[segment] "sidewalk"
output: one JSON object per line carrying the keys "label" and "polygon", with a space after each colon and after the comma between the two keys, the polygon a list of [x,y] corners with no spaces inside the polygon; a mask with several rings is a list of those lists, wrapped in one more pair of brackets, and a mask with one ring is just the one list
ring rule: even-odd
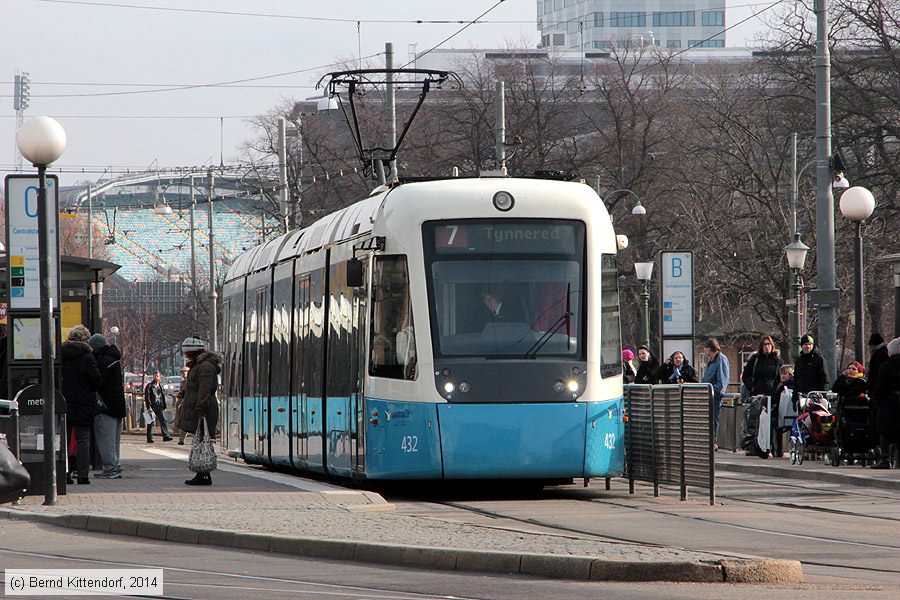
{"label": "sidewalk", "polygon": [[746,456],[743,450],[734,453],[728,450],[719,450],[715,455],[717,473],[728,471],[770,476],[782,478],[816,481],[883,489],[900,490],[900,469],[876,470],[856,464],[852,465],[843,464],[837,467],[824,464],[823,460],[816,461],[807,459],[801,464],[791,464],[787,454],[782,458],[774,458],[762,459],[756,456]]}
{"label": "sidewalk", "polygon": [[124,436],[122,450],[123,478],[118,480],[92,479],[92,484],[68,486],[67,495],[59,496],[57,506],[42,506],[43,496],[29,496],[18,505],[0,506],[0,518],[24,519],[84,530],[187,543],[195,543],[340,560],[420,567],[428,569],[512,573],[546,577],[589,580],[784,583],[803,581],[800,562],[687,551],[683,549],[616,542],[604,542],[556,532],[511,530],[399,513],[377,493],[346,488],[301,477],[270,472],[221,456],[210,487],[187,487],[183,481],[192,476],[185,465],[189,446],[178,446],[173,442],[145,444],[136,436]]}

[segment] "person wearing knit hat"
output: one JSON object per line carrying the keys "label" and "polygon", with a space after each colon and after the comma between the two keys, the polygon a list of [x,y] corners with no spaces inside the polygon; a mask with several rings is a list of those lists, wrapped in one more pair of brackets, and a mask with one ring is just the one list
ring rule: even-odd
{"label": "person wearing knit hat", "polygon": [[633,364],[634,354],[629,348],[624,348],[622,352],[623,369],[624,383],[629,384],[634,383],[636,376],[636,371]]}
{"label": "person wearing knit hat", "polygon": [[797,392],[805,395],[813,391],[823,391],[827,389],[827,376],[824,359],[815,346],[815,341],[812,335],[807,334],[801,337],[801,352],[795,361],[794,370],[794,380]]}
{"label": "person wearing knit hat", "polygon": [[888,469],[892,468],[890,460],[892,453],[892,446],[900,445],[900,337],[891,340],[886,345],[888,359],[881,365],[876,379],[871,387],[870,397],[875,406],[875,422],[877,431],[879,435],[879,446],[881,453],[881,460],[872,467],[878,469]]}
{"label": "person wearing knit hat", "polygon": [[887,351],[889,357],[900,355],[900,337],[893,339],[887,343]]}
{"label": "person wearing knit hat", "polygon": [[90,337],[89,344],[92,348],[101,376],[101,384],[97,392],[102,402],[102,407],[98,402],[98,412],[94,418],[94,430],[97,449],[102,466],[102,472],[96,476],[109,479],[122,479],[122,467],[120,461],[120,451],[122,427],[126,412],[123,371],[121,362],[122,354],[115,345],[110,345],[102,334],[98,333]]}
{"label": "person wearing knit hat", "polygon": [[65,397],[67,432],[66,440],[70,440],[74,434],[76,445],[75,466],[78,484],[90,484],[89,476],[91,449],[91,434],[97,407],[95,391],[99,389],[101,382],[101,375],[89,343],[90,331],[82,325],[77,325],[70,330],[67,341],[60,345],[62,391],[65,390]]}

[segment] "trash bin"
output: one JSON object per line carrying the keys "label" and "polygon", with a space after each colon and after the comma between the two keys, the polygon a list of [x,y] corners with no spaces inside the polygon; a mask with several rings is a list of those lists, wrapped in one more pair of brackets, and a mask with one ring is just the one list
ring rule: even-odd
{"label": "trash bin", "polygon": [[743,409],[739,395],[726,394],[723,398],[720,413],[720,418],[717,439],[717,443],[720,449],[736,451],[741,447]]}
{"label": "trash bin", "polygon": [[[16,396],[19,407],[19,459],[31,475],[31,484],[27,491],[27,495],[42,495],[46,493],[44,466],[44,445],[47,441],[44,434],[43,408],[44,404],[41,395],[41,385],[33,384],[20,390]],[[55,406],[56,486],[58,495],[66,494],[66,477],[68,453],[68,445],[66,437],[66,407],[63,395],[57,389]]]}

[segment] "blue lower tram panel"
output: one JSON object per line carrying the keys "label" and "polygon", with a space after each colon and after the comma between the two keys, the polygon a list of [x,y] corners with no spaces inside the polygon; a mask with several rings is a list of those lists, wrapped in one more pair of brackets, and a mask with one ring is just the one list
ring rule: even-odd
{"label": "blue lower tram panel", "polygon": [[371,479],[516,479],[620,476],[624,469],[623,398],[600,402],[583,402],[559,404],[435,404],[396,402],[367,398],[366,462],[366,476]]}

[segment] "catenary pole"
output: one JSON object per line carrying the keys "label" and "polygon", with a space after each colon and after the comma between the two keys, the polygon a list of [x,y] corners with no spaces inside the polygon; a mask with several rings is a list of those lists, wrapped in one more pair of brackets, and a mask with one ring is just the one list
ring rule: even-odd
{"label": "catenary pole", "polygon": [[836,335],[835,274],[834,221],[834,201],[832,189],[832,172],[830,163],[831,147],[830,80],[830,56],[829,52],[827,0],[815,0],[815,9],[817,29],[815,65],[816,73],[816,155],[817,167],[816,234],[817,286],[819,293],[833,294],[832,298],[820,304],[818,311],[820,347],[830,381],[834,380],[836,374],[835,353]]}

